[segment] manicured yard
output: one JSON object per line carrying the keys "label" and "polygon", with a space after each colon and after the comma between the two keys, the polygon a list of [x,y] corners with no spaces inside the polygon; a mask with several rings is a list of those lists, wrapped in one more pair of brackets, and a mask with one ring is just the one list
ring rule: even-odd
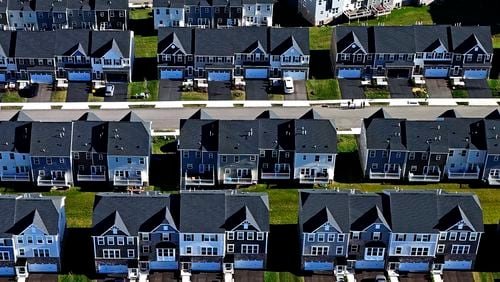
{"label": "manicured yard", "polygon": [[354,135],[338,135],[337,138],[337,149],[338,153],[342,153],[353,152],[357,150],[357,145],[356,136]]}
{"label": "manicured yard", "polygon": [[26,102],[27,99],[19,96],[18,92],[17,91],[13,91],[7,90],[2,94],[1,95],[1,101],[2,103],[15,102]]}
{"label": "manicured yard", "polygon": [[44,193],[45,195],[56,196],[66,196],[66,210],[67,228],[83,228],[90,227],[92,219],[92,211],[95,193],[89,192],[85,192],[81,191],[79,187],[75,187],[65,191],[56,191]]}
{"label": "manicured yard", "polygon": [[311,80],[307,80],[306,84],[307,94],[309,100],[332,100],[341,98],[339,86],[338,81],[335,79],[316,80],[312,79]]}
{"label": "manicured yard", "polygon": [[491,90],[494,97],[500,97],[500,80],[496,79],[490,79],[489,81],[488,79],[488,84]]}
{"label": "manicured yard", "polygon": [[419,22],[423,24],[434,24],[430,13],[429,12],[429,6],[423,6],[421,7],[404,7],[400,9],[394,9],[390,14],[386,16],[382,16],[378,18],[371,19],[367,21],[359,20],[361,21],[354,20],[349,23],[345,25],[371,25],[375,26],[380,25],[390,26],[409,25],[413,25]]}
{"label": "manicured yard", "polygon": [[88,282],[92,281],[84,275],[66,274],[68,275],[59,275],[58,278],[58,282]]}
{"label": "manicured yard", "polygon": [[152,17],[152,9],[148,8],[139,9],[131,9],[130,12],[130,19],[132,20],[136,20],[147,19]]}
{"label": "manicured yard", "polygon": [[58,90],[53,92],[52,91],[51,98],[51,102],[66,102],[67,92],[68,91],[62,90],[64,91]]}
{"label": "manicured yard", "polygon": [[364,92],[367,99],[389,99],[390,97],[390,92],[386,89],[368,88],[364,90]]}
{"label": "manicured yard", "polygon": [[309,29],[310,35],[309,33],[310,39],[309,38],[310,43],[310,50],[328,50],[330,49],[332,34],[332,27],[330,26],[325,26],[321,27],[310,27]]}
{"label": "manicured yard", "polygon": [[245,100],[245,98],[246,96],[244,91],[240,90],[231,90],[232,101],[233,100]]}
{"label": "manicured yard", "polygon": [[265,272],[264,275],[264,281],[267,282],[303,282],[305,278],[296,276],[294,274],[287,272]]}
{"label": "manicured yard", "polygon": [[145,36],[137,35],[134,37],[135,43],[135,57],[138,58],[152,58],[156,57],[157,53],[157,36]]}
{"label": "manicured yard", "polygon": [[158,136],[153,138],[153,142],[152,149],[153,147],[152,153],[155,154],[164,154],[165,152],[165,146],[174,142],[177,140],[173,137],[167,136]]}
{"label": "manicured yard", "polygon": [[489,272],[473,272],[473,277],[475,282],[491,282],[498,281],[500,278],[500,272],[493,272],[495,273]]}
{"label": "manicured yard", "polygon": [[466,89],[455,89],[451,91],[452,93],[452,97],[455,98],[468,98],[468,93]]}
{"label": "manicured yard", "polygon": [[[129,98],[133,101],[140,101],[145,100],[154,101],[158,100],[158,80],[150,80],[146,81],[140,81],[132,82],[128,84],[128,92]],[[146,91],[147,90],[150,94],[148,99],[135,99],[134,100],[133,95],[141,93]]]}
{"label": "manicured yard", "polygon": [[192,91],[188,92],[182,92],[181,96],[181,100],[188,101],[203,101],[208,100],[208,93],[204,92],[197,92]]}

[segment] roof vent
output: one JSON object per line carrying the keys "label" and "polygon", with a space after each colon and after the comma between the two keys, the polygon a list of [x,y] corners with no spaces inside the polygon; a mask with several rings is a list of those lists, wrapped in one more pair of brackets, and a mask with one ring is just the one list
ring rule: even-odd
{"label": "roof vent", "polygon": [[439,135],[438,138],[439,141],[441,141],[441,135]]}
{"label": "roof vent", "polygon": [[250,131],[248,132],[248,136],[253,136],[253,128],[250,128]]}
{"label": "roof vent", "polygon": [[120,147],[120,150],[123,151],[124,151],[124,147]]}
{"label": "roof vent", "polygon": [[439,125],[437,125],[437,129],[440,130],[441,126]]}
{"label": "roof vent", "polygon": [[469,137],[466,137],[465,140],[467,142],[469,142]]}

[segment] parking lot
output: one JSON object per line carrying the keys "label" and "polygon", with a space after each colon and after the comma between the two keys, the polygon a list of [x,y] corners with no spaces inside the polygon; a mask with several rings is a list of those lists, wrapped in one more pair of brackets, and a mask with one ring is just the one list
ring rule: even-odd
{"label": "parking lot", "polygon": [[217,81],[209,81],[208,84],[208,99],[211,100],[230,100],[232,99],[231,94],[231,83],[229,82]]}
{"label": "parking lot", "polygon": [[465,80],[465,86],[467,90],[470,99],[471,98],[492,98],[492,93],[486,80],[482,79],[467,79],[469,80]]}
{"label": "parking lot", "polygon": [[341,93],[342,99],[364,99],[365,97],[364,90],[361,85],[361,81],[356,79],[339,79],[339,86]]}
{"label": "parking lot", "polygon": [[90,89],[91,86],[89,82],[69,82],[67,91],[67,95],[66,102],[87,102]]}
{"label": "parking lot", "polygon": [[268,99],[268,95],[267,91],[269,84],[267,80],[246,80],[245,92],[246,94],[246,100],[266,100]]}
{"label": "parking lot", "polygon": [[405,78],[389,78],[388,81],[388,86],[391,98],[401,98],[403,99],[414,98],[414,96],[412,92],[412,87],[411,87],[409,79]]}
{"label": "parking lot", "polygon": [[448,87],[448,83],[446,79],[426,79],[426,83],[428,94],[430,98],[452,98],[452,96],[450,88]]}
{"label": "parking lot", "polygon": [[176,80],[172,80],[162,79],[159,81],[158,98],[161,101],[176,101],[181,100],[181,89],[182,81]]}

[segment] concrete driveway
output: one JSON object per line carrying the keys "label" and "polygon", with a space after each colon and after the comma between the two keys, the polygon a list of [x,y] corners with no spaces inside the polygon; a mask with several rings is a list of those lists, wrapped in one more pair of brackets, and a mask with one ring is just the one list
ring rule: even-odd
{"label": "concrete driveway", "polygon": [[392,98],[414,98],[412,91],[412,86],[411,88],[410,81],[406,78],[389,78],[388,81],[388,86],[391,97]]}
{"label": "concrete driveway", "polygon": [[245,90],[246,100],[268,100],[268,96],[267,89],[269,84],[267,80],[246,80],[245,83],[246,83]]}
{"label": "concrete driveway", "polygon": [[26,88],[19,91],[19,96],[28,98],[28,102],[49,102],[51,101],[51,97],[53,90],[53,86],[51,85],[39,84],[32,84],[32,85]]}
{"label": "concrete driveway", "polygon": [[484,79],[468,79],[466,80],[465,81],[465,86],[468,92],[469,98],[492,98],[492,92],[486,80]]}
{"label": "concrete driveway", "polygon": [[90,83],[88,82],[69,82],[67,91],[67,95],[66,102],[86,102],[88,101],[88,97],[90,90]]}
{"label": "concrete driveway", "polygon": [[171,80],[161,79],[159,82],[159,90],[158,97],[159,101],[177,101],[181,100],[181,89],[182,81],[176,80]]}
{"label": "concrete driveway", "polygon": [[428,94],[430,98],[452,98],[451,90],[448,87],[447,81],[444,79],[426,79],[426,83]]}
{"label": "concrete driveway", "polygon": [[105,97],[104,100],[106,102],[126,102],[128,99],[128,84],[126,83],[110,83],[113,84],[115,86],[114,93],[114,95],[110,97]]}
{"label": "concrete driveway", "polygon": [[264,281],[264,273],[263,271],[253,270],[235,270],[234,279],[234,281],[243,282],[259,282]]}
{"label": "concrete driveway", "polygon": [[307,100],[306,85],[306,81],[304,80],[294,80],[294,93],[290,94],[285,94],[284,97],[285,100]]}
{"label": "concrete driveway", "polygon": [[231,93],[231,83],[229,82],[217,81],[209,81],[208,84],[208,100],[232,100]]}
{"label": "concrete driveway", "polygon": [[339,86],[341,93],[342,100],[343,99],[364,99],[365,97],[364,90],[361,85],[361,81],[360,80],[352,79],[339,79]]}

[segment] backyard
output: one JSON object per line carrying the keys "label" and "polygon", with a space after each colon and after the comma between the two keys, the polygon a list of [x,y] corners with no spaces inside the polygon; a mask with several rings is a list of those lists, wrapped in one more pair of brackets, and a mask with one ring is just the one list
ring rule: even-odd
{"label": "backyard", "polygon": [[309,100],[327,100],[340,99],[341,97],[338,81],[335,79],[329,79],[317,80],[311,79],[306,82],[307,95]]}

